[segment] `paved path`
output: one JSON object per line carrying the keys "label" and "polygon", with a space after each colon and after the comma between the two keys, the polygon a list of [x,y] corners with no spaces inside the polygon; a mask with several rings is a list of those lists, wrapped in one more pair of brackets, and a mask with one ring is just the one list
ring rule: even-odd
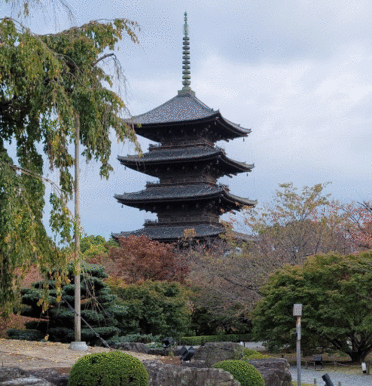
{"label": "paved path", "polygon": [[[339,386],[339,382],[341,382],[341,386],[372,386],[372,375],[355,375],[346,374],[341,372],[335,372],[327,370],[328,373],[334,385],[335,386]],[[302,369],[301,374],[301,382],[308,383],[312,385],[314,384],[314,379],[316,379],[316,385],[321,386],[325,385],[325,384],[321,376],[325,374],[325,371],[320,370]],[[290,370],[293,380],[297,381],[297,371],[296,367],[291,367]]]}

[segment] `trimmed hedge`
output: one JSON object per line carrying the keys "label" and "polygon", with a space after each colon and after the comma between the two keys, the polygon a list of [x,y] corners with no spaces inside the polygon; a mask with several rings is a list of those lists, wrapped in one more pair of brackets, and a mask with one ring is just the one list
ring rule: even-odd
{"label": "trimmed hedge", "polygon": [[266,359],[271,357],[268,355],[263,354],[253,349],[244,348],[244,355],[242,359],[240,360],[248,360],[246,361],[257,359]]}
{"label": "trimmed hedge", "polygon": [[110,345],[122,343],[128,343],[137,342],[142,343],[161,342],[161,336],[154,336],[151,334],[127,334],[129,335],[121,336],[115,336],[106,341]]}
{"label": "trimmed hedge", "polygon": [[146,369],[142,363],[136,358],[128,354],[117,351],[112,351],[114,352],[93,354],[87,355],[79,359],[72,368],[69,377],[68,386],[148,386],[149,382],[149,377]]}
{"label": "trimmed hedge", "polygon": [[32,329],[30,330],[8,329],[7,332],[8,337],[12,339],[21,340],[34,341],[38,341],[43,340],[44,336],[40,331]]}
{"label": "trimmed hedge", "polygon": [[228,335],[212,335],[200,336],[186,337],[182,337],[179,342],[180,345],[201,345],[208,342],[233,342],[250,341],[252,335],[248,334],[230,334]]}
{"label": "trimmed hedge", "polygon": [[225,360],[227,361],[222,361],[215,364],[211,367],[222,369],[230,373],[234,378],[236,380],[240,382],[241,386],[265,386],[265,382],[262,376],[256,368],[248,363],[241,360]]}

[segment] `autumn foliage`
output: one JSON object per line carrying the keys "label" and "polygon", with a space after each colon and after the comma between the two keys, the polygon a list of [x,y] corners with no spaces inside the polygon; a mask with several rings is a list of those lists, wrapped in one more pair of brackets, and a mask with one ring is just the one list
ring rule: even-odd
{"label": "autumn foliage", "polygon": [[141,236],[135,236],[123,237],[119,239],[119,247],[115,247],[111,248],[107,256],[103,256],[97,257],[91,260],[92,262],[102,264],[110,276],[123,278],[128,283],[136,283],[140,281],[150,280],[155,281],[177,281],[183,283],[189,270],[186,260],[176,255],[174,251],[174,246],[169,244],[153,241],[142,234]]}
{"label": "autumn foliage", "polygon": [[352,203],[341,207],[342,216],[341,229],[344,235],[344,237],[354,244],[356,249],[360,251],[372,249],[372,202],[364,202],[358,204]]}

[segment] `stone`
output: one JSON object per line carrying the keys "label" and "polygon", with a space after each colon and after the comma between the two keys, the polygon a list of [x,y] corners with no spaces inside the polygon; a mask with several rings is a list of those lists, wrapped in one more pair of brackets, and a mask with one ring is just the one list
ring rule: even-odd
{"label": "stone", "polygon": [[205,361],[207,367],[211,367],[215,363],[225,360],[241,359],[244,354],[244,350],[242,346],[238,343],[226,342],[215,342],[217,343],[207,342],[204,346],[200,346],[195,352],[193,359],[196,360],[201,360]]}
{"label": "stone", "polygon": [[249,360],[248,363],[252,364],[261,374],[265,381],[265,386],[292,386],[292,379],[291,375],[289,371],[289,362],[285,359],[268,358],[268,359]]}
{"label": "stone", "polygon": [[150,348],[148,352],[149,355],[153,355],[166,356],[168,355],[170,351],[169,349],[157,348]]}
{"label": "stone", "polygon": [[204,360],[193,360],[191,361],[182,361],[181,364],[182,366],[189,367],[205,368],[208,367],[205,362]]}
{"label": "stone", "polygon": [[239,382],[233,379],[232,375],[229,373],[220,369],[187,367],[171,365],[156,361],[143,361],[143,363],[150,376],[150,381],[149,386],[173,386],[177,385],[188,386],[240,386]]}
{"label": "stone", "polygon": [[30,374],[38,378],[41,378],[46,380],[55,386],[67,386],[68,384],[68,380],[70,369],[71,368],[45,368],[43,369],[37,369],[29,370]]}
{"label": "stone", "polygon": [[28,385],[37,386],[53,386],[52,384],[44,379],[36,377],[30,374],[30,372],[21,369],[16,367],[0,367],[0,386],[30,386]]}
{"label": "stone", "polygon": [[69,349],[76,351],[88,351],[88,347],[86,343],[87,342],[81,341],[75,341],[70,343]]}

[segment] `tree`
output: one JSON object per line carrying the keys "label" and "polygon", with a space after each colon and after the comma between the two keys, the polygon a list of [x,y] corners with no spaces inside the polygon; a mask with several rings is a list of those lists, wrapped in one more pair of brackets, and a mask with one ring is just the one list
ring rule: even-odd
{"label": "tree", "polygon": [[90,259],[94,257],[101,256],[106,256],[112,247],[117,247],[116,241],[112,238],[107,242],[104,237],[97,235],[99,236],[89,235],[91,236],[86,236],[81,239],[80,249],[85,259]]}
{"label": "tree", "polygon": [[345,239],[347,239],[354,244],[356,249],[360,251],[372,249],[372,204],[366,201],[359,204],[353,203],[334,208],[335,212],[341,213],[342,221],[340,224],[340,229],[343,234]]}
{"label": "tree", "polygon": [[90,261],[104,265],[108,274],[115,277],[119,277],[123,279],[128,283],[135,283],[139,281],[149,280],[156,281],[173,281],[184,282],[186,276],[189,270],[188,266],[185,260],[180,257],[177,257],[174,251],[174,246],[156,241],[152,240],[144,235],[138,236],[132,236],[126,237],[119,238],[119,247],[114,247],[110,249],[108,256],[104,255],[93,259]]}
{"label": "tree", "polygon": [[[10,330],[8,335],[25,339],[28,335],[35,336],[36,329],[42,338],[48,335],[49,341],[70,342],[74,336],[74,312],[73,308],[74,300],[74,271],[73,266],[69,265],[68,276],[71,283],[63,285],[60,293],[57,288],[56,282],[53,278],[47,283],[50,308],[44,313],[39,300],[42,296],[46,286],[44,281],[33,283],[32,288],[22,289],[22,300],[23,308],[20,315],[41,319],[25,323],[27,332]],[[128,309],[115,303],[117,296],[113,294],[108,285],[103,280],[108,277],[102,266],[84,264],[81,276],[82,316],[94,330],[84,324],[82,331],[82,338],[90,344],[102,344],[95,332],[105,339],[119,334],[118,324],[124,319],[129,318]]]}
{"label": "tree", "polygon": [[281,184],[280,189],[276,191],[273,200],[260,208],[254,209],[250,208],[245,211],[245,221],[249,228],[251,241],[238,245],[229,239],[225,240],[231,245],[230,253],[226,253],[226,243],[220,246],[218,242],[208,249],[196,248],[189,251],[188,258],[191,262],[191,272],[188,279],[199,289],[195,292],[195,304],[213,315],[226,330],[239,328],[239,325],[249,327],[250,312],[257,301],[261,298],[260,289],[273,271],[283,267],[285,263],[296,264],[301,264],[311,255],[321,252],[337,251],[344,254],[354,251],[352,244],[340,229],[341,216],[332,208],[336,201],[330,200],[329,195],[324,194],[324,190],[327,184],[318,184],[312,187],[303,187],[300,193],[292,184]]}
{"label": "tree", "polygon": [[46,5],[44,0],[5,0],[6,3],[10,3],[13,9],[16,10],[18,9],[18,17],[28,17],[32,8],[34,10],[39,9],[44,11],[47,5],[52,5],[54,12],[54,17],[57,17],[57,11],[63,11],[67,15],[70,20],[74,19],[74,16],[68,4],[65,0],[49,0]]}
{"label": "tree", "polygon": [[113,290],[117,295],[119,299],[119,303],[127,309],[127,316],[119,326],[124,334],[136,333],[178,337],[183,336],[187,333],[190,325],[190,312],[188,290],[184,286],[177,282],[155,281],[145,281],[134,284],[127,284],[119,279],[109,281]]}
{"label": "tree", "polygon": [[307,256],[335,251],[345,254],[353,252],[353,246],[339,229],[340,218],[332,208],[339,204],[334,200],[330,200],[330,195],[323,192],[328,184],[317,184],[312,187],[303,187],[301,192],[291,183],[279,185],[280,189],[275,192],[272,202],[266,204],[261,208],[246,211],[245,223],[249,226],[250,230],[255,238],[255,243],[251,244],[255,253],[265,258],[271,257],[281,263],[302,264]]}
{"label": "tree", "polygon": [[[123,19],[116,19],[105,23],[93,22],[54,34],[36,35],[12,18],[3,18],[0,22],[0,139],[0,222],[5,225],[0,227],[0,304],[4,315],[8,314],[18,292],[17,269],[25,270],[31,264],[37,264],[46,274],[58,265],[66,267],[68,258],[47,236],[41,221],[44,204],[43,152],[49,163],[49,167],[59,169],[59,182],[50,198],[53,209],[51,214],[50,227],[59,237],[54,240],[66,245],[70,242],[74,223],[66,205],[73,192],[73,178],[69,172],[75,158],[69,153],[69,146],[75,139],[76,128],[80,130],[80,142],[84,148],[83,154],[88,161],[94,159],[100,163],[100,176],[107,178],[112,168],[109,162],[111,144],[109,136],[110,129],[114,130],[119,141],[127,139],[137,144],[134,131],[123,118],[124,102],[112,89],[114,76],[106,72],[101,65],[110,59],[114,61],[118,77],[123,80],[120,64],[112,51],[125,33],[134,43],[139,42],[134,32],[137,27],[136,23]],[[8,154],[7,146],[13,141],[17,144],[17,166]]]}
{"label": "tree", "polygon": [[371,300],[372,286],[372,253],[365,253],[356,256],[352,255],[343,256],[335,254],[319,255],[308,258],[303,266],[293,266],[287,265],[270,276],[269,280],[263,287],[261,291],[263,298],[257,305],[252,313],[255,338],[267,341],[270,348],[278,348],[288,344],[295,346],[295,321],[292,315],[293,304],[298,303],[303,304],[302,328],[302,348],[313,349],[317,347],[324,347],[347,353],[353,361],[363,361],[368,353],[372,351],[372,304]]}
{"label": "tree", "polygon": [[[260,298],[259,291],[263,281],[268,275],[267,271],[271,272],[271,267],[266,265],[267,261],[251,256],[243,249],[242,253],[231,251],[226,254],[226,244],[221,240],[217,240],[207,248],[195,246],[187,251],[186,258],[190,263],[190,273],[187,280],[193,289],[192,299],[194,306],[193,312],[194,330],[201,334],[208,330],[219,330],[229,333],[238,331],[244,333],[250,330],[249,312]],[[198,319],[202,325],[198,326]],[[199,314],[203,314],[202,319]]]}

